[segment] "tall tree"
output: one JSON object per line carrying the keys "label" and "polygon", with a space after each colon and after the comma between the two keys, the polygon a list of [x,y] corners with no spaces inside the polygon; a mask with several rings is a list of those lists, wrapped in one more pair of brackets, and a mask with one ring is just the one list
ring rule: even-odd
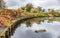
{"label": "tall tree", "polygon": [[42,7],[38,6],[37,9],[39,12],[42,11]]}
{"label": "tall tree", "polygon": [[28,3],[25,8],[26,8],[26,9],[29,13],[32,7],[33,9],[33,5],[30,3]]}
{"label": "tall tree", "polygon": [[45,12],[45,9],[41,10],[44,12]]}
{"label": "tall tree", "polygon": [[6,8],[5,3],[3,0],[0,0],[0,9],[2,9]]}

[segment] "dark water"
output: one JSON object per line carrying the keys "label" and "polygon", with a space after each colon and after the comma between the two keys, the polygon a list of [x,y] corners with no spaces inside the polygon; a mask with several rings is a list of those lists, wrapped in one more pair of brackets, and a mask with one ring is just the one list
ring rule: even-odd
{"label": "dark water", "polygon": [[[20,24],[21,26],[16,29],[14,35],[10,37],[13,38],[60,38],[60,17],[41,17],[39,18],[34,18],[27,20]],[[46,32],[37,32],[39,33],[34,32],[37,30],[46,30]]]}

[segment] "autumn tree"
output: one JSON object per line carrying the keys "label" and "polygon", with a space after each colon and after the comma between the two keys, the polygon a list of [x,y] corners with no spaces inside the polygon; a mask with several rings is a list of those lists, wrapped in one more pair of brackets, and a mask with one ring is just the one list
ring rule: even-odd
{"label": "autumn tree", "polygon": [[28,3],[25,8],[26,8],[26,9],[29,13],[32,7],[33,9],[33,5],[29,3]]}
{"label": "autumn tree", "polygon": [[37,9],[33,8],[29,11],[32,13],[37,13],[39,11]]}
{"label": "autumn tree", "polygon": [[42,11],[42,7],[38,6],[37,8],[38,12]]}

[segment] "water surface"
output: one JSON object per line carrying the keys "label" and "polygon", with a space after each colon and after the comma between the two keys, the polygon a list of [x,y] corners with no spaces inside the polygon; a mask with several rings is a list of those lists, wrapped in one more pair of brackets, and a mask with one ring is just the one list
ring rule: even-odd
{"label": "water surface", "polygon": [[[10,37],[13,38],[60,38],[60,17],[38,17],[40,18],[35,18],[29,19],[18,25],[22,25],[18,27],[15,31],[14,35]],[[39,33],[34,32],[37,30],[46,30],[46,32],[37,32]]]}

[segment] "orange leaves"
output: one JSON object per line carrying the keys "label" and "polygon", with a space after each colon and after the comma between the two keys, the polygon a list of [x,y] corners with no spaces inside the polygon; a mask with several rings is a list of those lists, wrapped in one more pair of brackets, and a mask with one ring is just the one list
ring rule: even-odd
{"label": "orange leaves", "polygon": [[3,9],[1,13],[0,11],[1,14],[0,15],[2,15],[10,19],[11,19],[15,16],[13,15],[17,15],[16,14],[15,10],[9,9]]}
{"label": "orange leaves", "polygon": [[13,15],[17,13],[14,13],[14,11],[10,9],[1,9],[0,12],[0,21],[3,25],[7,26],[11,25],[10,24],[11,21],[12,23]]}
{"label": "orange leaves", "polygon": [[22,9],[18,9],[17,12],[17,13],[21,13],[22,11]]}
{"label": "orange leaves", "polygon": [[21,9],[16,10],[12,9],[1,9],[0,12],[0,25],[1,23],[5,26],[10,26],[11,22],[15,19],[16,19],[17,15],[19,18],[20,16]]}
{"label": "orange leaves", "polygon": [[0,20],[1,24],[5,25],[4,24],[4,22],[8,21],[7,20],[5,17],[1,16],[0,15]]}
{"label": "orange leaves", "polygon": [[[1,26],[8,26],[6,27],[10,26],[11,22],[17,18],[20,18],[21,14],[23,10],[19,8],[18,10],[10,9],[1,9],[0,12],[0,23],[1,21],[0,25],[2,22],[3,25]],[[25,16],[27,16],[26,14]]]}

